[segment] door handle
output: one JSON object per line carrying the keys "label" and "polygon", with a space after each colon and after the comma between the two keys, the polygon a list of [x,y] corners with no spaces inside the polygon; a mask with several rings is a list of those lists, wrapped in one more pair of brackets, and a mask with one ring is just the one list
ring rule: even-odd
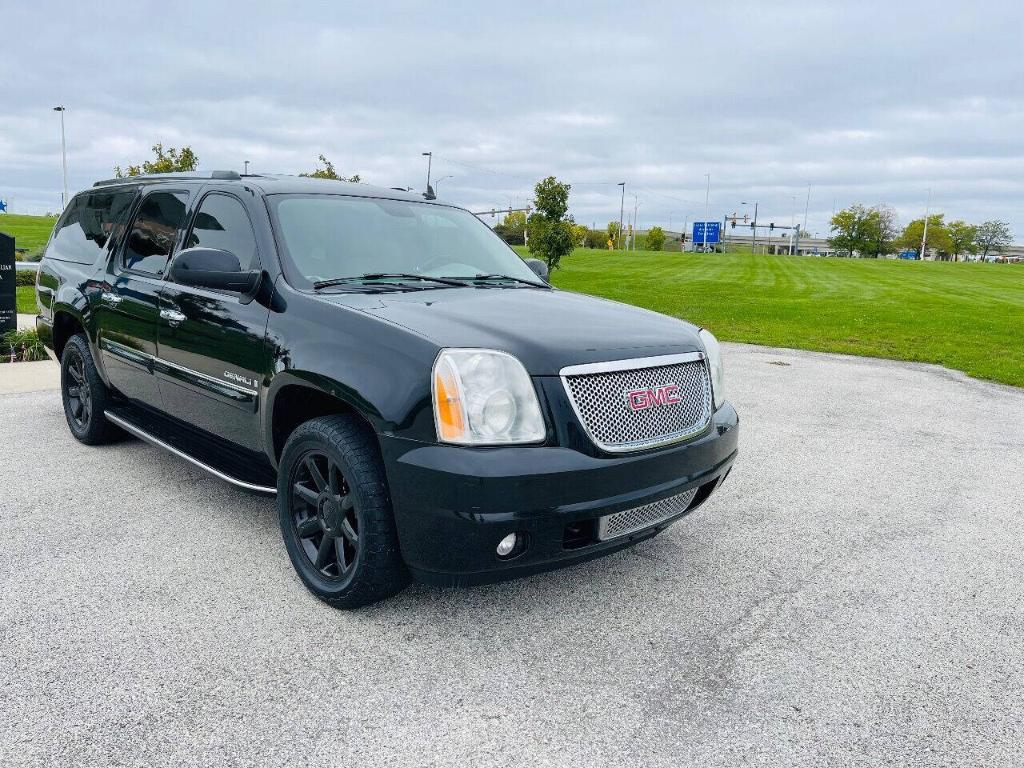
{"label": "door handle", "polygon": [[182,313],[173,309],[162,309],[159,314],[161,318],[165,320],[173,327],[177,327],[182,322],[188,318]]}
{"label": "door handle", "polygon": [[123,298],[116,294],[111,292],[103,291],[100,296],[101,300],[111,305],[116,306],[122,302]]}

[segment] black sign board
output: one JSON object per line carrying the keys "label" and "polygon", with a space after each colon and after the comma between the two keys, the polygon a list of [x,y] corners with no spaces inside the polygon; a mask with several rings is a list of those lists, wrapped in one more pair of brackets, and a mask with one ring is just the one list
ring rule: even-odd
{"label": "black sign board", "polygon": [[15,238],[0,232],[0,335],[17,330],[16,296]]}

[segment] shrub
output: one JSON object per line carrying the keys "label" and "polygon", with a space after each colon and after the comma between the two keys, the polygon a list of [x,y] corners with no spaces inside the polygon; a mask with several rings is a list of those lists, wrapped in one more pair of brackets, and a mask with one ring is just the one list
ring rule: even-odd
{"label": "shrub", "polygon": [[36,270],[16,270],[16,286],[22,287],[29,286],[34,286],[36,281]]}
{"label": "shrub", "polygon": [[[0,363],[17,362],[27,362],[44,360],[48,357],[45,349],[39,339],[35,330],[20,330],[4,334],[0,341]],[[12,353],[14,358],[12,362]]]}

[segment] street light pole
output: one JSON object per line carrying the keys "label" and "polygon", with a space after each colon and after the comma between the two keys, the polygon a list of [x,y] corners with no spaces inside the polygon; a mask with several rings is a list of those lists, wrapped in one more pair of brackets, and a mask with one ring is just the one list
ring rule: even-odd
{"label": "street light pole", "polygon": [[432,160],[432,151],[430,152],[423,152],[422,155],[428,157],[428,164],[427,181],[426,183],[428,191],[430,188],[431,170]]}
{"label": "street light pole", "polygon": [[[435,194],[436,192],[436,187],[441,181],[452,178],[454,177],[451,175],[447,175],[442,177],[441,177],[434,182],[435,186]],[[510,204],[510,208],[512,207]]]}
{"label": "street light pole", "polygon": [[622,193],[620,203],[620,214],[618,234],[616,248],[617,250],[621,250],[622,237],[623,231],[624,205],[624,200],[625,182],[621,182],[617,184],[622,188]]}
{"label": "street light pole", "polygon": [[52,110],[60,112],[61,126],[61,147],[62,159],[63,181],[62,204],[62,210],[66,207],[68,195],[67,161],[66,150],[64,115],[66,108],[62,105],[56,106]]}
{"label": "street light pole", "polygon": [[928,190],[928,200],[926,206],[926,211],[924,219],[924,223],[920,254],[920,260],[924,261],[926,247],[928,226],[928,222],[930,211],[930,204],[932,191],[930,187]]}
{"label": "street light pole", "polygon": [[710,173],[706,173],[706,189],[705,210],[705,214],[703,228],[703,248],[706,253],[707,247],[707,232],[709,212],[709,203],[710,181]]}
{"label": "street light pole", "polygon": [[246,160],[244,162],[244,175],[248,175],[249,171],[249,169],[248,171],[250,161]]}

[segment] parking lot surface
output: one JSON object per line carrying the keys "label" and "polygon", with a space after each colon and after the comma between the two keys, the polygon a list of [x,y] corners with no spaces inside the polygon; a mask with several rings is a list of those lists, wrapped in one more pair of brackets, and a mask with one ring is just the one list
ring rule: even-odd
{"label": "parking lot surface", "polygon": [[99,449],[76,444],[64,423],[57,391],[0,396],[0,765],[318,765],[601,766],[1019,765],[1024,715],[1024,393],[932,367],[726,344],[730,396],[741,413],[741,455],[729,480],[702,510],[647,544],[576,568],[497,586],[452,591],[414,586],[392,601],[350,614],[334,611],[309,596],[293,573],[278,532],[272,501],[235,490],[134,439]]}

